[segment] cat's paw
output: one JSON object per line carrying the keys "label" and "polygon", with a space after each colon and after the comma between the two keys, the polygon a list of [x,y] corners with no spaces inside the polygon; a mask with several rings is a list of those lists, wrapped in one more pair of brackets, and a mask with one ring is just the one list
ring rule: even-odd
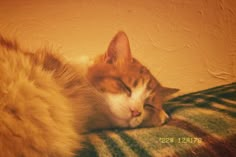
{"label": "cat's paw", "polygon": [[162,125],[166,123],[168,121],[169,117],[167,113],[163,110],[161,110],[159,114],[160,125]]}

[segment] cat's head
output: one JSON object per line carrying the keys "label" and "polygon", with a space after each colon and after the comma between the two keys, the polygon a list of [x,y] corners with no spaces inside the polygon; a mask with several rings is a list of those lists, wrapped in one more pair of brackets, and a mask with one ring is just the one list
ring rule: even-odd
{"label": "cat's head", "polygon": [[157,126],[165,123],[168,118],[168,116],[162,108],[162,103],[165,97],[179,90],[176,89],[168,88],[162,86],[154,77],[149,70],[132,56],[127,35],[123,32],[118,32],[111,42],[105,54],[99,57],[89,69],[87,77],[94,87],[99,91],[100,91],[108,103],[110,111],[113,114],[109,116],[117,123],[114,125],[121,127],[128,127],[132,128],[140,126]]}

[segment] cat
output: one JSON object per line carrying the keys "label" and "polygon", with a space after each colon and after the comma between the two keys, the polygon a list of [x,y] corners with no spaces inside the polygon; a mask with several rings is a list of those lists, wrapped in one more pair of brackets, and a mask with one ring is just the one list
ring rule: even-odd
{"label": "cat", "polygon": [[158,82],[148,69],[132,56],[128,38],[124,32],[120,31],[115,36],[110,43],[106,52],[90,61],[84,66],[67,61],[62,56],[47,49],[40,49],[33,52],[22,49],[17,42],[8,40],[0,36],[0,157],[71,157],[75,155],[75,151],[82,149],[83,133],[100,129],[146,127],[159,126],[166,122],[168,116],[162,108],[162,103],[168,95],[175,93],[179,89],[164,87]]}

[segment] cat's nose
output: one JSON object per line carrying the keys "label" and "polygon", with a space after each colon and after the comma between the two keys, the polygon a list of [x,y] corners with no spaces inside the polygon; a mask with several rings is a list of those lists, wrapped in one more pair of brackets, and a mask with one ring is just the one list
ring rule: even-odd
{"label": "cat's nose", "polygon": [[137,110],[131,110],[132,117],[137,117],[141,115],[141,112]]}

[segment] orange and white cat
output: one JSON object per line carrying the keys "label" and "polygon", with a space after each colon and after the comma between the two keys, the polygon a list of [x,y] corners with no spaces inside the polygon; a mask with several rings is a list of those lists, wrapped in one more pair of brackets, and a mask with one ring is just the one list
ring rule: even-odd
{"label": "orange and white cat", "polygon": [[33,52],[23,51],[16,42],[9,41],[0,36],[0,157],[70,157],[74,156],[75,151],[82,148],[81,142],[83,141],[82,134],[87,131],[98,129],[143,127],[158,126],[162,124],[169,118],[162,108],[162,103],[165,97],[177,91],[178,90],[164,87],[156,80],[149,70],[132,56],[127,35],[123,32],[118,32],[111,42],[105,54],[97,57],[89,64],[84,73],[80,66],[68,62],[61,56],[44,48]]}

